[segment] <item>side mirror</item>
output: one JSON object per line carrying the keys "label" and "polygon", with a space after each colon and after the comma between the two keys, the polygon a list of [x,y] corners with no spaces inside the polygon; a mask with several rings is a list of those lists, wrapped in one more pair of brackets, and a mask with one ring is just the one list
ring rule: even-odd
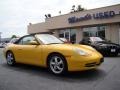
{"label": "side mirror", "polygon": [[37,41],[30,41],[29,44],[32,45],[39,45]]}

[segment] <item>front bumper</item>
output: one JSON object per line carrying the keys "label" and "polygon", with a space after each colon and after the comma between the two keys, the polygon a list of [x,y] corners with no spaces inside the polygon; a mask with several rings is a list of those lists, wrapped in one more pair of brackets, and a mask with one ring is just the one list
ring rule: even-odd
{"label": "front bumper", "polygon": [[97,48],[97,49],[101,54],[105,55],[109,55],[114,54],[112,55],[120,53],[120,49],[116,48]]}
{"label": "front bumper", "polygon": [[68,71],[80,71],[94,69],[98,67],[100,65],[101,65],[102,62],[104,62],[104,58],[101,56],[93,55],[90,57],[86,57],[82,58],[78,57],[74,58],[76,57],[71,57],[67,58],[68,67]]}
{"label": "front bumper", "polygon": [[99,63],[94,62],[85,64],[85,67],[92,67],[99,66],[103,61],[104,63],[104,58],[101,58]]}

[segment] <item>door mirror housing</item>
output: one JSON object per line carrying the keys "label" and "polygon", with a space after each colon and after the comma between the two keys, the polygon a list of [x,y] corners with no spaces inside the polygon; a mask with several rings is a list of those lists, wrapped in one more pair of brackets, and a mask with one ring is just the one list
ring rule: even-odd
{"label": "door mirror housing", "polygon": [[29,44],[32,45],[38,45],[40,44],[36,41],[30,41]]}

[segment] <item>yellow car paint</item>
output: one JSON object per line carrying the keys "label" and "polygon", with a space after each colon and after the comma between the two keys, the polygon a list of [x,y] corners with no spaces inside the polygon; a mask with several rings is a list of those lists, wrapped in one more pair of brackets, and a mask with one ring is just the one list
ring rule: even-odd
{"label": "yellow car paint", "polygon": [[[90,47],[90,46],[74,44],[59,44],[43,45],[45,44],[37,45],[20,45],[12,44],[8,46],[4,49],[5,56],[7,52],[8,51],[12,51],[14,55],[15,59],[17,63],[21,63],[35,65],[40,66],[47,67],[47,58],[49,54],[54,53],[54,52],[59,53],[64,56],[67,62],[68,67],[68,71],[76,71],[87,70],[95,68],[97,68],[97,66],[89,67],[85,67],[85,64],[90,63],[96,62],[94,63],[98,64],[100,63],[100,59],[104,57],[98,52]],[[80,55],[74,51],[74,48],[78,48],[87,52],[88,54],[87,56],[81,55]]]}

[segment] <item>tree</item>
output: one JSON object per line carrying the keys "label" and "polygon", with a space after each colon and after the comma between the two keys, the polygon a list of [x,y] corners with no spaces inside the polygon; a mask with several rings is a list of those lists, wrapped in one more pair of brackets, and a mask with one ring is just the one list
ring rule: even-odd
{"label": "tree", "polygon": [[80,6],[82,5],[78,5],[75,9],[75,5],[73,5],[71,11],[71,13],[75,12],[84,11],[85,9]]}
{"label": "tree", "polygon": [[17,38],[17,36],[16,35],[12,35],[11,39],[12,38]]}
{"label": "tree", "polygon": [[80,6],[82,5],[78,5],[77,10],[77,11],[81,11],[86,10]]}
{"label": "tree", "polygon": [[73,5],[72,8],[73,11],[75,11],[75,5]]}
{"label": "tree", "polygon": [[75,12],[75,5],[73,5],[71,10],[71,14],[73,12]]}
{"label": "tree", "polygon": [[51,16],[51,14],[45,14],[45,18],[50,18]]}

